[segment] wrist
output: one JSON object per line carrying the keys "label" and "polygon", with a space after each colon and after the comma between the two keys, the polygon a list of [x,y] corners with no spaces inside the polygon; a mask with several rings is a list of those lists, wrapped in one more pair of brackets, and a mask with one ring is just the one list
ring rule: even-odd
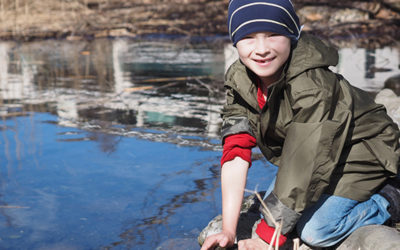
{"label": "wrist", "polygon": [[236,232],[235,231],[237,230],[227,229],[223,228],[222,232],[233,237],[233,239],[236,235]]}
{"label": "wrist", "polygon": [[223,227],[222,233],[227,237],[228,237],[231,242],[234,242],[236,237],[236,232],[234,230],[230,229],[224,229]]}

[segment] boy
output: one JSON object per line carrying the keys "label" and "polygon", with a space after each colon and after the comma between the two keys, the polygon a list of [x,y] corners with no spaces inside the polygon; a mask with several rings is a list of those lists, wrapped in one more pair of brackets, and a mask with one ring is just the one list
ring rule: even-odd
{"label": "boy", "polygon": [[[228,26],[231,39],[238,52],[240,59],[231,66],[226,75],[225,82],[227,93],[223,114],[222,140],[224,145],[221,174],[223,228],[221,233],[207,237],[201,249],[211,249],[217,246],[225,247],[233,244],[236,236],[236,230],[248,169],[251,164],[251,148],[257,145],[268,160],[279,167],[271,192],[267,192],[264,200],[275,220],[282,222],[282,235],[279,241],[282,245],[288,233],[295,229],[302,240],[311,246],[326,247],[335,245],[361,226],[394,222],[399,222],[400,212],[400,191],[397,177],[400,156],[398,127],[387,115],[383,106],[375,103],[367,93],[352,86],[341,76],[330,71],[327,67],[338,64],[338,55],[336,50],[313,36],[302,34],[298,18],[290,0],[231,0],[228,9]],[[239,249],[263,249],[267,247],[274,231],[274,224],[265,216],[258,225],[256,232],[260,238],[238,242]],[[259,209],[265,215],[264,208]]]}

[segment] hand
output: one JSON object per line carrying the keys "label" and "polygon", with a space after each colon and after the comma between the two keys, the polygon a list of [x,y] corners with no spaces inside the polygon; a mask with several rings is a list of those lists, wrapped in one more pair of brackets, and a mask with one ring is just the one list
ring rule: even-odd
{"label": "hand", "polygon": [[233,245],[235,240],[235,235],[227,232],[220,232],[222,233],[215,234],[208,237],[206,239],[202,246],[201,250],[204,250],[213,249],[219,245],[221,247],[227,247]]}
{"label": "hand", "polygon": [[252,239],[242,240],[238,242],[238,249],[241,250],[267,250],[269,247],[269,245],[261,239],[259,238],[256,238]]}

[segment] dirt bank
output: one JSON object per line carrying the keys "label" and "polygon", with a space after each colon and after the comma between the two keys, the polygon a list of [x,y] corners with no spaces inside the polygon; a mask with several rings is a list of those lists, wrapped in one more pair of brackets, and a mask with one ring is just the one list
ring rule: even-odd
{"label": "dirt bank", "polygon": [[[99,37],[117,37],[121,36],[138,37],[157,34],[190,37],[226,37],[226,17],[228,0],[137,0],[133,1],[115,0],[66,0],[60,1],[44,0],[40,1],[26,0],[0,0],[0,38],[4,40],[8,39],[17,40],[27,40],[53,38],[79,39],[83,38],[88,39]],[[338,41],[355,43],[360,46],[369,46],[376,47],[394,43],[400,39],[400,0],[353,1],[347,0],[295,0],[294,3],[305,30],[326,37],[335,37]]]}

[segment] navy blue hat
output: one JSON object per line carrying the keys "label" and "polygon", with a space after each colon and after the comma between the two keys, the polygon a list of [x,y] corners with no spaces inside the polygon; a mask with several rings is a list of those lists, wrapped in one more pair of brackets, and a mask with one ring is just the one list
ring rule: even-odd
{"label": "navy blue hat", "polygon": [[292,2],[289,0],[230,0],[228,10],[228,23],[229,35],[235,47],[237,42],[249,34],[256,32],[268,31],[287,36],[294,42],[299,38],[301,29],[298,16],[295,12]]}

